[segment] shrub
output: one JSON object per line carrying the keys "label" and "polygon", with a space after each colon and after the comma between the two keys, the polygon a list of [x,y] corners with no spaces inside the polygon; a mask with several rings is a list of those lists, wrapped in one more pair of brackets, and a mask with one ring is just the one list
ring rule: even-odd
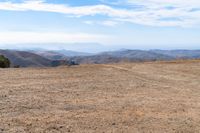
{"label": "shrub", "polygon": [[54,67],[65,65],[69,66],[78,65],[80,65],[78,63],[73,60],[67,60],[69,61],[65,60],[55,60],[51,62],[51,66]]}
{"label": "shrub", "polygon": [[55,60],[51,62],[51,66],[54,67],[60,66],[61,65],[65,65],[66,63],[66,61],[64,60]]}
{"label": "shrub", "polygon": [[73,60],[69,60],[71,61],[68,61],[68,66],[79,65],[78,63]]}
{"label": "shrub", "polygon": [[20,65],[15,65],[12,67],[16,68],[20,68]]}
{"label": "shrub", "polygon": [[10,63],[9,59],[5,57],[2,55],[0,55],[0,68],[9,68],[10,67]]}

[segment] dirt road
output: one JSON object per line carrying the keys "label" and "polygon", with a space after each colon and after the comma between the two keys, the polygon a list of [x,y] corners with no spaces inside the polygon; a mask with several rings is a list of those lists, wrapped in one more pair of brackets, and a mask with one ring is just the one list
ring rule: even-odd
{"label": "dirt road", "polygon": [[200,61],[181,61],[179,62],[165,62],[143,63],[118,64],[104,65],[84,65],[72,67],[46,68],[30,68],[8,69],[0,69],[0,133],[25,133],[29,132],[34,133],[52,132],[64,133],[68,132],[95,133],[124,133],[166,133],[200,133]]}

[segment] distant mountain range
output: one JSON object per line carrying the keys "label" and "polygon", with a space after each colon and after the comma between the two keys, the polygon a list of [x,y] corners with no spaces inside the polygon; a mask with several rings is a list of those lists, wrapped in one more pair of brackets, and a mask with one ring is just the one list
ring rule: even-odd
{"label": "distant mountain range", "polygon": [[39,55],[52,60],[60,60],[67,59],[68,57],[83,56],[88,56],[93,55],[89,53],[79,52],[67,50],[56,50],[52,51],[38,50],[30,50],[29,52]]}
{"label": "distant mountain range", "polygon": [[70,59],[75,61],[81,64],[82,63],[90,63],[90,64],[94,63],[98,64],[109,63],[128,62],[133,62],[152,61],[166,61],[178,59],[200,59],[200,50],[147,50],[149,51],[141,50],[128,50],[125,49],[123,50],[109,52],[105,52],[90,56],[82,57],[84,56],[71,57]]}
{"label": "distant mountain range", "polygon": [[176,59],[195,59],[200,58],[200,50],[151,50],[152,52],[165,55],[169,56]]}
{"label": "distant mountain range", "polygon": [[20,65],[18,66],[25,67],[44,67],[57,66],[65,64],[72,61],[77,63],[80,64],[104,64],[111,63],[126,62],[130,62],[151,61],[165,60],[186,59],[200,59],[200,50],[147,50],[149,51],[141,50],[136,50],[122,49],[124,50],[114,51],[104,52],[95,54],[79,52],[74,51],[62,50],[49,51],[41,50],[30,50],[26,51],[8,50],[0,50],[0,55],[3,55],[10,59],[11,62],[13,66]]}

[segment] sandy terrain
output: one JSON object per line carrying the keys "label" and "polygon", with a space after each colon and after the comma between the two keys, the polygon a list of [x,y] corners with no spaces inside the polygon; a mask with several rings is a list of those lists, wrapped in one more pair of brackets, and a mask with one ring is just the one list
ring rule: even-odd
{"label": "sandy terrain", "polygon": [[68,132],[95,133],[156,133],[200,133],[200,61],[191,61],[183,62],[167,62],[145,63],[120,64],[106,65],[85,65],[73,67],[47,68],[31,68],[9,69],[0,69],[0,133],[24,133],[48,133],[59,132],[64,133]]}

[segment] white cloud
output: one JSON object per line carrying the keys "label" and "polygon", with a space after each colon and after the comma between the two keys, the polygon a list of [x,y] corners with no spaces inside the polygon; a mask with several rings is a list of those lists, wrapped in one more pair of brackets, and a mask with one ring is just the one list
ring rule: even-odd
{"label": "white cloud", "polygon": [[112,27],[117,25],[118,23],[119,22],[108,20],[107,21],[103,21],[102,24],[103,25],[108,26],[112,26]]}
{"label": "white cloud", "polygon": [[106,26],[113,27],[119,24],[119,23],[120,22],[111,20],[99,21],[93,21],[90,20],[82,22],[89,25],[101,25]]}
{"label": "white cloud", "polygon": [[[115,0],[119,3],[123,3],[128,4],[131,8],[120,8],[122,9],[112,7],[107,5],[100,5],[78,6],[70,6],[59,4],[54,4],[46,3],[41,0],[32,1],[32,0],[21,3],[4,2],[0,2],[0,10],[26,11],[30,10],[35,11],[55,12],[65,14],[76,17],[85,16],[93,16],[99,14],[109,17],[110,21],[105,21],[101,24],[110,25],[114,25],[118,22],[115,21],[120,21],[133,23],[145,25],[158,26],[179,26],[183,27],[200,26],[200,1],[198,0],[141,0]],[[136,9],[137,6],[137,11]]]}
{"label": "white cloud", "polygon": [[96,23],[93,21],[88,20],[83,22],[83,23],[90,25],[92,25]]}
{"label": "white cloud", "polygon": [[96,42],[107,43],[109,39],[109,36],[104,35],[100,35],[81,33],[60,33],[52,32],[54,33],[48,32],[0,32],[0,44],[9,44],[28,43],[77,43],[92,42]]}
{"label": "white cloud", "polygon": [[200,1],[198,0],[127,0],[127,3],[131,3],[136,4],[134,3],[144,4],[142,5],[147,4],[145,5],[150,4],[160,4],[167,5],[182,6],[198,6],[200,5]]}

